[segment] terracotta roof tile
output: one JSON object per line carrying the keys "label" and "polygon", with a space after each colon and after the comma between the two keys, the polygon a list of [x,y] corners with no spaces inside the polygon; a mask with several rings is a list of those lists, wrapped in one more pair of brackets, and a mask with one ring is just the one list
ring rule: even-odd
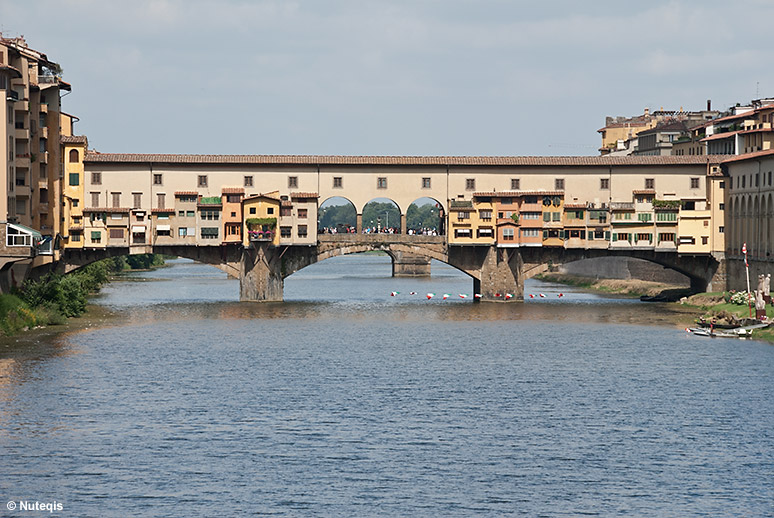
{"label": "terracotta roof tile", "polygon": [[245,190],[241,187],[223,187],[222,189],[222,193],[225,194],[244,194]]}
{"label": "terracotta roof tile", "polygon": [[731,155],[727,158],[721,161],[723,164],[730,163],[739,162],[752,159],[756,159],[765,156],[769,156],[774,155],[774,149],[738,155]]}
{"label": "terracotta roof tile", "polygon": [[153,213],[168,213],[173,214],[175,213],[175,209],[171,208],[163,208],[165,209],[158,208],[154,208],[150,211]]}
{"label": "terracotta roof tile", "polygon": [[656,194],[656,193],[655,189],[636,189],[632,191],[634,195],[641,194]]}
{"label": "terracotta roof tile", "polygon": [[120,154],[89,152],[83,161],[93,163],[153,163],[176,164],[238,164],[261,165],[328,165],[351,166],[387,165],[440,166],[588,166],[604,167],[610,166],[689,165],[703,165],[710,161],[719,159],[707,155],[657,156],[351,156],[329,155],[196,155],[174,154]]}
{"label": "terracotta roof tile", "polygon": [[65,144],[81,144],[88,145],[87,136],[78,135],[80,136],[75,135],[71,136],[63,135],[60,138],[60,143]]}
{"label": "terracotta roof tile", "polygon": [[565,203],[564,206],[565,209],[584,209],[588,206],[584,203]]}
{"label": "terracotta roof tile", "polygon": [[173,196],[198,196],[199,193],[196,191],[176,191]]}
{"label": "terracotta roof tile", "polygon": [[291,193],[289,197],[297,199],[302,199],[319,198],[319,195],[317,193],[307,192],[294,192],[296,193]]}

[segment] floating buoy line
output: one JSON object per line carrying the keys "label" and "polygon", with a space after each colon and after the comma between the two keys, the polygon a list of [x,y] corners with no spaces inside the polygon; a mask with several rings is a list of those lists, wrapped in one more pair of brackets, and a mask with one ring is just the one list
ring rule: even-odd
{"label": "floating buoy line", "polygon": [[[509,300],[513,298],[513,294],[507,293],[498,293],[493,294],[495,298],[502,298],[505,300]],[[542,293],[538,293],[537,295],[533,294],[525,294],[525,297],[528,297],[533,300],[536,296],[540,298],[548,298],[546,294]],[[434,293],[426,293],[426,299],[429,300],[433,299],[437,295]],[[453,296],[447,292],[442,295],[442,300],[446,300]],[[465,293],[459,293],[458,296],[461,299],[466,299],[470,296]],[[473,293],[473,299],[482,299],[482,294],[478,293]],[[396,291],[392,291],[389,296],[394,297],[398,296],[402,292]],[[566,295],[562,293],[558,293],[556,298],[562,298]],[[410,291],[408,295],[417,295],[417,291]]]}

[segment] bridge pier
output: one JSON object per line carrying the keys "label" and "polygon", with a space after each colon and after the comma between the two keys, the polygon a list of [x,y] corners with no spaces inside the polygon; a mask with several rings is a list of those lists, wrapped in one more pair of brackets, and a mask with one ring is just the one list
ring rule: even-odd
{"label": "bridge pier", "polygon": [[392,277],[415,277],[430,276],[431,272],[431,259],[426,257],[402,252],[392,253]]}
{"label": "bridge pier", "polygon": [[281,259],[275,248],[270,248],[269,243],[253,242],[250,247],[243,250],[240,267],[240,301],[273,302],[281,302],[283,298],[283,290],[284,284],[281,269]]}
{"label": "bridge pier", "polygon": [[363,229],[362,220],[362,213],[358,213],[357,215],[356,213],[356,232],[358,235],[362,234]]}
{"label": "bridge pier", "polygon": [[480,269],[480,279],[474,279],[475,293],[480,293],[482,301],[504,301],[506,293],[512,295],[511,301],[523,301],[524,287],[522,275],[523,260],[518,250],[501,248],[489,246]]}

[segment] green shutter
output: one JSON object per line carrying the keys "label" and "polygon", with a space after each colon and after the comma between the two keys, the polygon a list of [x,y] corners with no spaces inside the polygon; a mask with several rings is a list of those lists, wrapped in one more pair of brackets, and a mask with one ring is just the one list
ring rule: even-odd
{"label": "green shutter", "polygon": [[[618,237],[618,234],[613,234],[612,240],[613,242],[617,241]],[[609,232],[605,233],[608,234],[609,234]]]}
{"label": "green shutter", "polygon": [[91,237],[92,241],[96,240],[100,240],[101,236],[101,232],[97,231],[92,231],[91,233]]}
{"label": "green shutter", "polygon": [[610,231],[605,231],[605,240],[610,240]]}
{"label": "green shutter", "polygon": [[543,214],[543,218],[544,222],[549,222],[551,219],[551,213],[547,212],[544,212]]}
{"label": "green shutter", "polygon": [[79,173],[70,173],[69,176],[69,185],[72,186],[78,186],[79,184]]}
{"label": "green shutter", "polygon": [[548,237],[548,232],[549,231],[545,230],[543,232],[543,239],[547,239]]}
{"label": "green shutter", "polygon": [[582,239],[586,239],[586,232],[585,230],[581,230],[580,233],[580,238]]}

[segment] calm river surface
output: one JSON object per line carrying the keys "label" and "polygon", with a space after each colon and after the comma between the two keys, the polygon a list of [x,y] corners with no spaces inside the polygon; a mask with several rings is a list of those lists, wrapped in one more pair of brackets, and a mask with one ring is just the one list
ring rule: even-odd
{"label": "calm river surface", "polygon": [[6,511],[6,501],[60,502],[64,509],[52,516],[506,516],[774,516],[774,347],[760,342],[694,338],[672,323],[667,307],[601,297],[546,284],[529,283],[526,290],[537,297],[522,304],[475,304],[457,294],[470,294],[472,283],[452,269],[435,263],[432,279],[391,279],[387,256],[334,257],[288,278],[285,304],[238,304],[238,283],[213,268],[180,260],[172,266],[109,285],[96,301],[122,315],[113,326],[73,333],[32,348],[0,349],[0,516],[49,516],[49,512]]}

